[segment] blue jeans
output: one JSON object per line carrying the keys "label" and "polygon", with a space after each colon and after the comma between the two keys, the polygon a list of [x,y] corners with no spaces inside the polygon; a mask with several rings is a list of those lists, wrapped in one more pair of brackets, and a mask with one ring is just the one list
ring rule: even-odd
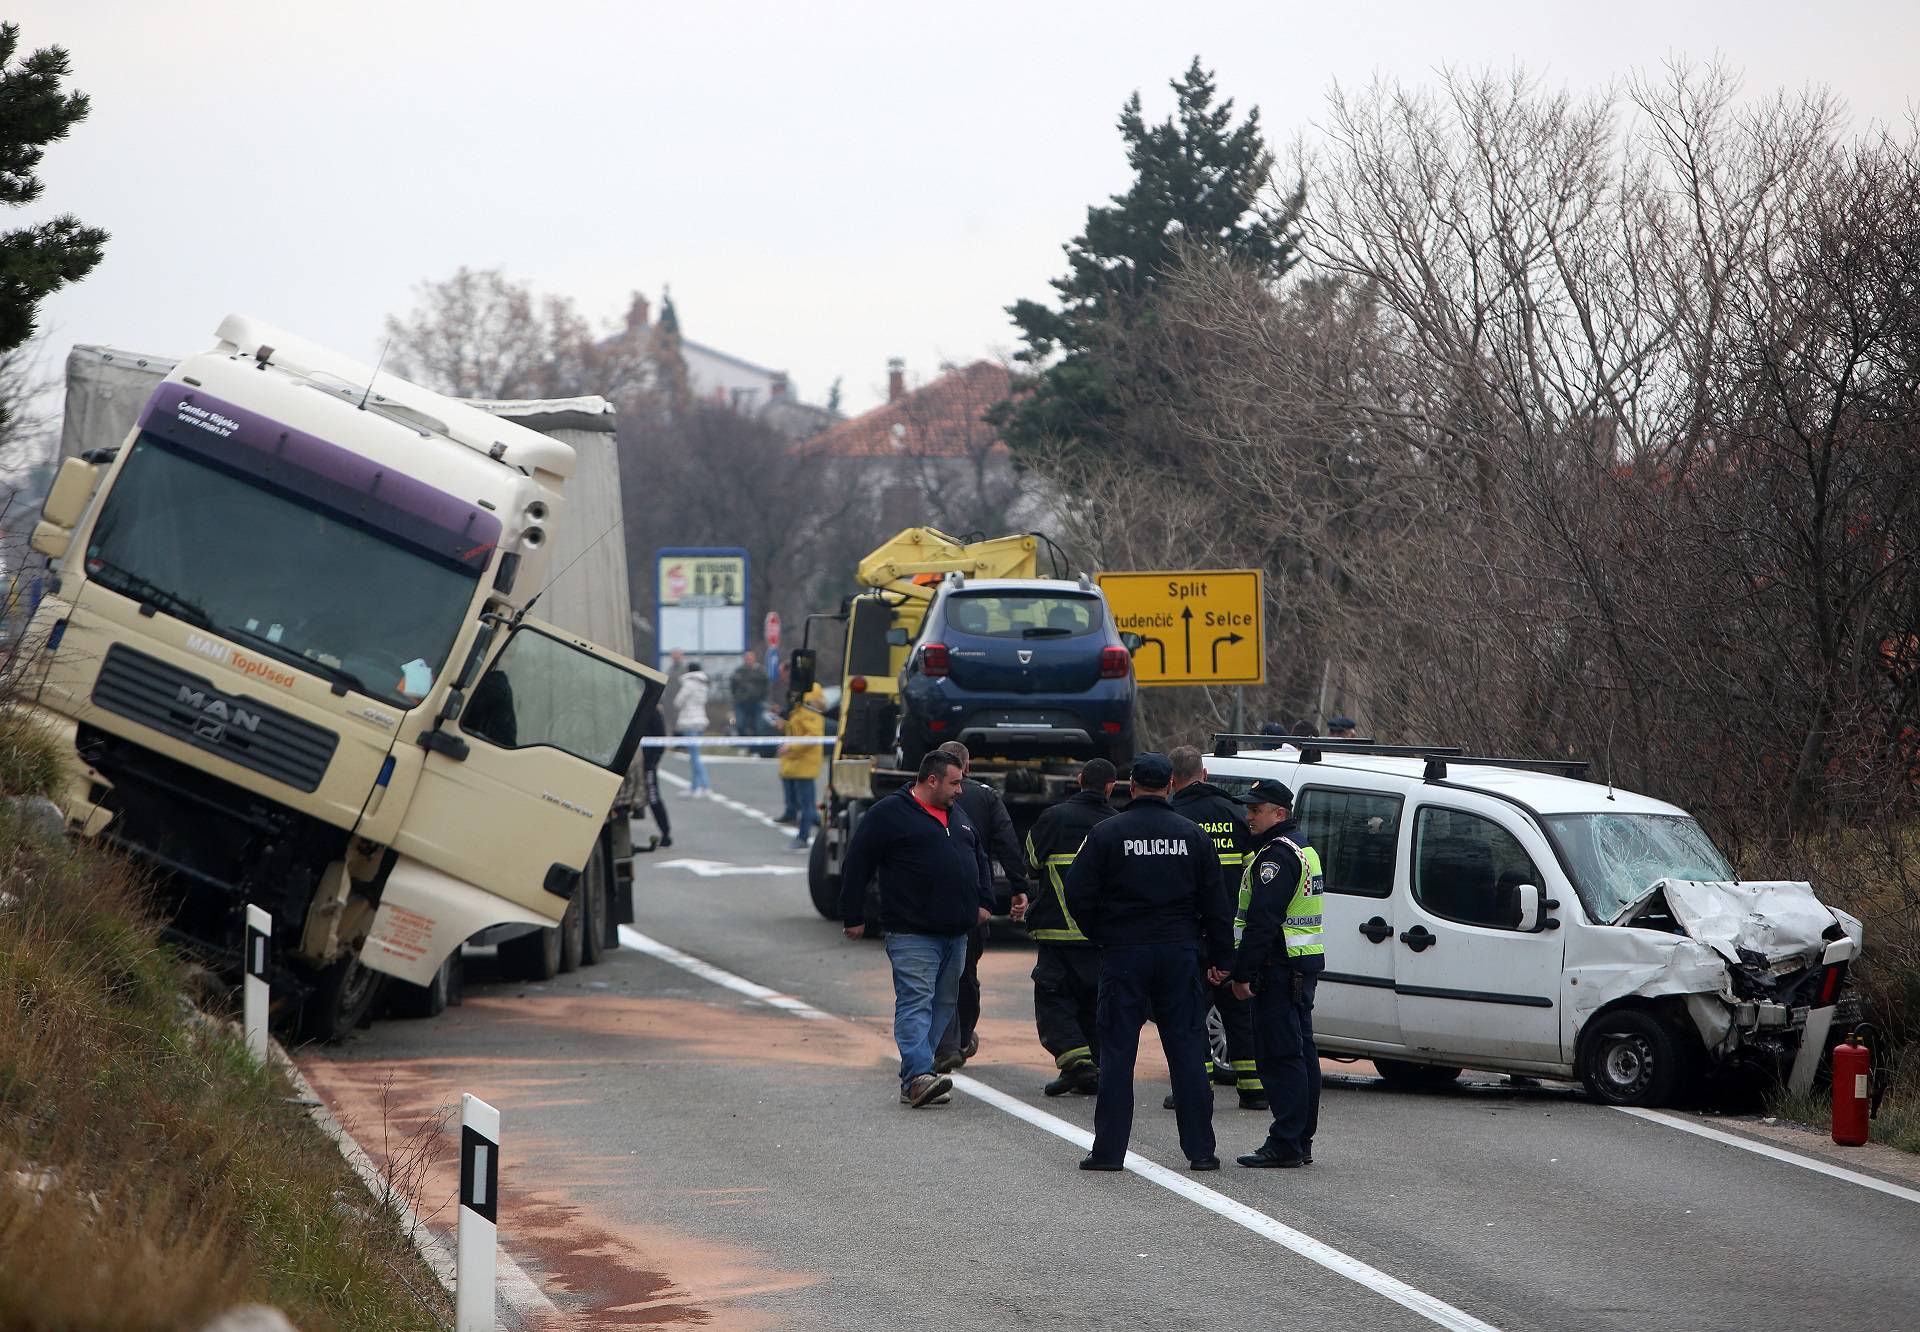
{"label": "blue jeans", "polygon": [[[691,789],[695,791],[712,789],[702,757],[701,747],[694,745],[688,747]],[[676,733],[682,737],[702,736],[705,731],[692,729],[682,729]]]}
{"label": "blue jeans", "polygon": [[782,785],[787,811],[797,819],[796,839],[802,841],[809,840],[818,822],[816,803],[815,779],[810,778],[796,779],[782,778]]}
{"label": "blue jeans", "polygon": [[736,701],[733,705],[735,720],[735,735],[743,737],[762,735],[763,718],[762,705],[754,701]]}
{"label": "blue jeans", "polygon": [[957,1006],[958,989],[966,953],[967,935],[941,936],[887,932],[885,943],[892,969],[896,1001],[893,1033],[901,1055],[900,1078],[903,1090],[917,1077],[934,1072],[935,1042],[952,1020]]}

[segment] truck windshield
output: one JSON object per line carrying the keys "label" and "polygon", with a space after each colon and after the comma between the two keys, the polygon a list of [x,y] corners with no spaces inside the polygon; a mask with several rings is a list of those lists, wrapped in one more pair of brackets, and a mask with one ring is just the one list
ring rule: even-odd
{"label": "truck windshield", "polygon": [[1564,851],[1575,887],[1591,919],[1612,924],[1653,884],[1664,878],[1723,882],[1734,877],[1730,866],[1703,829],[1690,816],[1602,813],[1549,815],[1543,820]]}
{"label": "truck windshield", "polygon": [[145,432],[138,437],[103,507],[85,554],[88,578],[207,630],[257,656],[271,657],[408,709],[428,694],[468,613],[484,561],[437,549],[431,540],[407,540],[394,524],[382,525],[326,499],[324,477],[307,486],[303,468],[282,464],[270,477],[248,476]]}

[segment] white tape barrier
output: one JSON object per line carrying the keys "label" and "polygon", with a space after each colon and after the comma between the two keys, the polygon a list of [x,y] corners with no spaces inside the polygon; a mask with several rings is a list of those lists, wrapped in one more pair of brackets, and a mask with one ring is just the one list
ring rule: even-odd
{"label": "white tape barrier", "polygon": [[460,1190],[457,1230],[456,1332],[495,1332],[496,1284],[497,1207],[500,1117],[498,1109],[470,1094],[462,1094]]}
{"label": "white tape barrier", "polygon": [[268,1058],[268,1019],[269,1007],[272,918],[266,910],[249,903],[246,908],[243,1013],[243,1024],[247,1048],[256,1060],[265,1063]]}
{"label": "white tape barrier", "polygon": [[644,737],[641,741],[641,747],[650,749],[669,748],[725,746],[748,747],[766,747],[789,745],[798,747],[819,746],[831,746],[836,743],[836,736],[806,736],[798,737],[776,736],[704,736]]}

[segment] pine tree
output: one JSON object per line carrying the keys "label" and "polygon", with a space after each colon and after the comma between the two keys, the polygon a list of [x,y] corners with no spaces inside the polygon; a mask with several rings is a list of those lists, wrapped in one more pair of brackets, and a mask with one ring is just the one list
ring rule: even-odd
{"label": "pine tree", "polygon": [[1016,452],[1063,440],[1096,447],[1110,439],[1124,411],[1111,360],[1102,349],[1138,322],[1152,318],[1156,286],[1183,246],[1194,246],[1246,264],[1275,280],[1298,262],[1293,227],[1304,196],[1299,191],[1275,204],[1264,200],[1275,164],[1262,135],[1257,107],[1234,125],[1232,99],[1216,102],[1215,77],[1196,56],[1183,76],[1171,82],[1177,112],[1159,125],[1146,124],[1137,90],[1121,111],[1118,125],[1135,178],[1126,192],[1088,210],[1085,231],[1065,246],[1070,271],[1051,283],[1061,303],[1057,309],[1026,299],[1007,308],[1027,344],[1015,358],[1037,368],[1029,395],[997,408],[994,419]]}
{"label": "pine tree", "polygon": [[681,335],[677,311],[668,288],[663,288],[662,313],[655,326],[649,358],[653,367],[653,386],[669,416],[674,419],[684,417],[690,408],[692,399],[690,382],[681,345]]}
{"label": "pine tree", "polygon": [[[65,138],[71,127],[89,114],[89,99],[80,92],[62,92],[62,82],[70,72],[68,52],[55,46],[38,50],[14,63],[20,34],[17,23],[0,23],[0,204],[19,206],[36,201],[44,188],[36,174],[46,144]],[[69,214],[0,234],[0,354],[18,347],[33,336],[38,302],[64,285],[81,280],[100,262],[108,232],[82,224]]]}

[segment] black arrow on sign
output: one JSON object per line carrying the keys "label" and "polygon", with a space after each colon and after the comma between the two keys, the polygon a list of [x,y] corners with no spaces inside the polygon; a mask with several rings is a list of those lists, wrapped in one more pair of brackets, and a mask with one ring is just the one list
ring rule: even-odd
{"label": "black arrow on sign", "polygon": [[1228,635],[1214,638],[1212,645],[1212,670],[1215,675],[1219,675],[1218,656],[1218,650],[1223,643],[1231,645],[1243,641],[1243,637],[1236,632]]}
{"label": "black arrow on sign", "polygon": [[1159,673],[1164,676],[1167,672],[1166,661],[1166,649],[1163,641],[1153,637],[1143,637],[1141,646],[1152,645],[1160,649],[1160,664]]}
{"label": "black arrow on sign", "polygon": [[1193,669],[1191,649],[1191,626],[1192,612],[1190,607],[1183,606],[1182,617],[1185,634],[1186,674],[1190,677],[1193,673]]}

